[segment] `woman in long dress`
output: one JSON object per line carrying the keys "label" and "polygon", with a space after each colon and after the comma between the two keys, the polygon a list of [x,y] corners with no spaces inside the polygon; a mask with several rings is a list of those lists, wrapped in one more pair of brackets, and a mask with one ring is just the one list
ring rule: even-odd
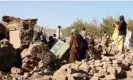
{"label": "woman in long dress", "polygon": [[114,26],[115,28],[112,36],[113,44],[117,44],[118,39],[118,35],[119,31],[118,30],[119,22],[117,21],[115,25],[114,23]]}
{"label": "woman in long dress", "polygon": [[76,60],[80,60],[79,56],[80,57],[79,55],[80,51],[80,34],[78,34],[78,33],[74,28],[71,32],[71,36],[70,45],[70,53],[69,62],[72,63],[70,62],[75,62]]}

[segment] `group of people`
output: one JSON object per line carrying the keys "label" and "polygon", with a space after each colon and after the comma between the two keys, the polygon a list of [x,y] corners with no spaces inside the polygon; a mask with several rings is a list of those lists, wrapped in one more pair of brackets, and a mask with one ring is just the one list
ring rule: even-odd
{"label": "group of people", "polygon": [[34,32],[34,37],[33,41],[40,41],[45,43],[48,44],[49,48],[52,48],[57,41],[57,40],[62,38],[61,26],[58,26],[57,31],[56,29],[56,34],[54,34],[51,36],[52,35],[48,36],[45,32],[45,31],[43,27],[38,29],[35,31]]}
{"label": "group of people", "polygon": [[[79,31],[75,29],[72,29],[70,33],[71,33],[70,47],[70,51],[69,54],[70,52],[69,62],[73,62],[77,60],[79,60],[79,61],[83,59],[88,58],[89,53],[91,53],[91,50],[90,50],[94,45],[94,41],[93,36],[89,35],[89,38],[87,35],[86,29],[84,28],[83,27],[81,33],[79,33]],[[127,27],[127,23],[125,21],[124,16],[120,16],[118,21],[114,24],[115,30],[114,28],[114,32],[112,36],[113,42],[114,44],[118,45],[118,47],[119,51],[123,51],[125,48],[129,50],[130,48],[130,42],[132,34],[130,30],[129,31],[129,27]],[[34,32],[34,39],[32,40],[38,40],[48,44],[49,48],[52,48],[59,38],[60,39],[62,37],[61,26],[58,26],[58,27],[56,32],[58,33],[51,35],[53,36],[49,36],[49,39],[43,28],[40,28]],[[6,38],[6,36],[3,31],[4,31],[3,28],[4,30],[4,25],[0,23],[0,40],[3,40],[1,39]]]}
{"label": "group of people", "polygon": [[[69,60],[70,63],[75,61],[78,60],[79,60],[79,61],[83,59],[88,58],[88,54],[89,56],[91,52],[91,48],[93,48],[94,44],[94,38],[91,36],[87,37],[87,34],[85,28],[82,28],[82,30],[80,34],[76,29],[72,29],[71,32],[70,48],[70,53],[69,51],[70,55]],[[126,23],[123,15],[119,17],[119,21],[116,22],[113,26],[115,27],[114,32],[112,36],[113,43],[112,41],[112,43],[118,46],[118,50],[121,52],[126,51],[124,50],[129,50],[130,48],[130,43],[132,35],[132,33],[129,28],[128,26],[127,28],[127,23]]]}
{"label": "group of people", "polygon": [[40,41],[45,43],[48,44],[49,48],[53,48],[51,47],[56,43],[57,39],[56,38],[56,34],[53,34],[53,36],[49,36],[48,38],[47,34],[46,34],[44,29],[42,28],[44,27],[40,28],[35,31],[34,32],[34,37],[33,42],[36,41]]}
{"label": "group of people", "polygon": [[113,43],[117,45],[119,50],[120,51],[124,51],[125,49],[129,50],[130,48],[130,43],[132,34],[130,30],[129,31],[129,27],[127,27],[127,23],[126,23],[123,15],[119,17],[119,21],[117,21],[114,25],[115,29],[114,30],[113,36],[112,34]]}

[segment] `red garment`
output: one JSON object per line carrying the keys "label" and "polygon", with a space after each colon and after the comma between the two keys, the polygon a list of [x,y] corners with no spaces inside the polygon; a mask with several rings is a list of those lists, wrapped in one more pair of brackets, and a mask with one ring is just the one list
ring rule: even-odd
{"label": "red garment", "polygon": [[69,62],[73,62],[77,60],[79,60],[79,56],[80,48],[79,50],[80,46],[80,35],[78,34],[73,34],[70,41],[70,53]]}

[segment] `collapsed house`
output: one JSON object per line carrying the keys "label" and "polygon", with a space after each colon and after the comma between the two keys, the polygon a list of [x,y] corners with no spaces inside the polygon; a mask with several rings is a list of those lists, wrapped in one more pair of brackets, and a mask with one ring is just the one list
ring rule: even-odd
{"label": "collapsed house", "polygon": [[[71,63],[63,65],[65,63],[56,61],[56,59],[54,55],[50,52],[49,53],[49,48],[46,46],[48,45],[41,42],[34,42],[31,44],[33,37],[34,32],[33,29],[37,21],[37,19],[22,19],[14,17],[7,16],[3,16],[3,21],[7,23],[6,27],[9,31],[9,35],[10,35],[9,41],[6,39],[1,40],[0,43],[0,71],[10,70],[11,73],[5,74],[1,72],[0,79],[5,80],[117,80],[125,78],[127,78],[127,80],[133,80],[133,55],[131,50],[123,53],[119,52],[117,46],[112,44],[109,38],[103,36],[103,37],[104,38],[95,40],[95,45],[93,49],[92,47],[92,58],[88,60],[78,61]],[[15,62],[20,60],[19,59],[16,55],[20,56],[22,60],[19,62]],[[16,67],[15,63],[16,64],[18,64],[21,63],[21,67]],[[21,52],[17,52],[18,47],[19,48],[23,49],[22,50]]]}
{"label": "collapsed house", "polygon": [[34,26],[37,22],[37,19],[22,19],[14,17],[8,16],[4,16],[2,17],[3,21],[7,23],[6,27],[9,32],[9,36],[10,38],[9,39],[11,44],[13,44],[13,45],[16,49],[19,48],[24,47],[28,47],[28,46],[32,41],[34,33]]}

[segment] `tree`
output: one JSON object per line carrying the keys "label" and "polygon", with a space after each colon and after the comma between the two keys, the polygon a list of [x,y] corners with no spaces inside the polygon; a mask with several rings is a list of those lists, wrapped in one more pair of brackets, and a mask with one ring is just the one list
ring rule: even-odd
{"label": "tree", "polygon": [[100,24],[101,28],[100,33],[101,31],[101,35],[104,35],[102,34],[106,31],[107,34],[112,35],[113,33],[114,28],[113,25],[116,21],[116,19],[111,16],[108,17],[104,18],[103,17],[103,22]]}
{"label": "tree", "polygon": [[99,28],[94,25],[95,24],[89,23],[80,19],[78,19],[73,23],[72,24],[72,25],[68,27],[64,30],[66,33],[68,37],[69,35],[69,34],[72,29],[76,29],[80,32],[84,26],[84,28],[86,28],[87,33],[95,36],[99,36]]}

